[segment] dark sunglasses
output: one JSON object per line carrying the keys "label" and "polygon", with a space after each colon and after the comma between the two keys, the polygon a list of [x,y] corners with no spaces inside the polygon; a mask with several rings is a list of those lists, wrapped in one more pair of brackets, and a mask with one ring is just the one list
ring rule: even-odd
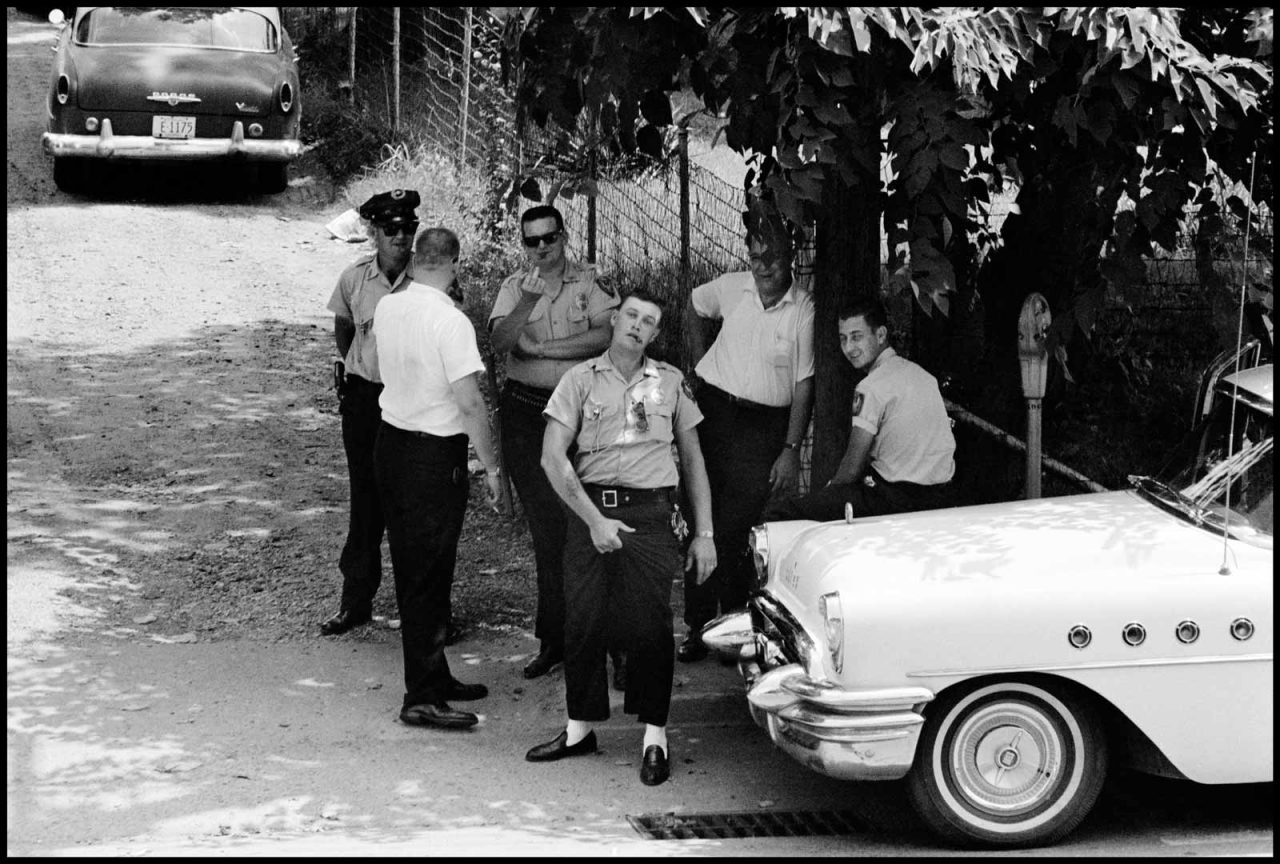
{"label": "dark sunglasses", "polygon": [[645,408],[644,400],[638,400],[633,403],[633,407],[636,418],[636,427],[639,432],[643,433],[647,433],[649,429],[649,425]]}
{"label": "dark sunglasses", "polygon": [[406,234],[410,236],[414,235],[419,226],[419,222],[414,221],[379,225],[380,230],[388,237],[392,237],[399,233]]}
{"label": "dark sunglasses", "polygon": [[522,237],[522,241],[525,247],[532,249],[537,247],[544,242],[548,245],[553,245],[560,239],[561,233],[560,229],[546,234],[530,236],[526,235]]}

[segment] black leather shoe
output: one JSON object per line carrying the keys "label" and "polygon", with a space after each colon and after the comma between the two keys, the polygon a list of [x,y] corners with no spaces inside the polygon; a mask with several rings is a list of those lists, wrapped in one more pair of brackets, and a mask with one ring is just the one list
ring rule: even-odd
{"label": "black leather shoe", "polygon": [[447,696],[450,700],[461,701],[472,701],[487,698],[488,690],[484,684],[466,684],[454,679],[447,692]]}
{"label": "black leather shoe", "polygon": [[627,679],[626,664],[625,655],[620,655],[613,657],[613,668],[612,685],[615,690],[620,691],[626,691]]}
{"label": "black leather shoe", "polygon": [[594,731],[590,731],[582,740],[573,745],[567,745],[567,731],[562,731],[556,738],[551,741],[533,747],[526,754],[526,761],[537,762],[554,761],[568,757],[593,753],[597,751],[597,741]]}
{"label": "black leather shoe", "polygon": [[544,647],[539,651],[538,655],[523,668],[523,677],[527,679],[535,679],[550,672],[555,666],[563,662],[563,650],[555,650]]}
{"label": "black leather shoe", "polygon": [[707,656],[710,651],[697,633],[691,632],[686,637],[678,648],[676,654],[677,658],[682,662],[686,663],[699,661]]}
{"label": "black leather shoe", "polygon": [[403,724],[455,729],[473,727],[478,721],[477,715],[469,712],[454,710],[445,701],[432,704],[426,703],[404,707],[400,713],[400,718]]}
{"label": "black leather shoe", "polygon": [[645,749],[639,773],[642,783],[649,786],[660,785],[669,778],[669,759],[664,749],[658,745],[650,745]]}
{"label": "black leather shoe", "polygon": [[348,631],[371,620],[371,613],[357,613],[350,610],[342,610],[320,624],[321,635],[338,635]]}

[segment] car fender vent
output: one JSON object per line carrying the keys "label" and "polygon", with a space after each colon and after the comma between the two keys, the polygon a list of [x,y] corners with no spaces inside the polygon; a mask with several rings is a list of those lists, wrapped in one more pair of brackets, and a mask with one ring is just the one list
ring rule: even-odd
{"label": "car fender vent", "polygon": [[735,811],[715,813],[674,813],[627,815],[627,820],[637,832],[649,839],[660,840],[753,838],[762,837],[800,837],[842,835],[867,833],[868,824],[851,811]]}

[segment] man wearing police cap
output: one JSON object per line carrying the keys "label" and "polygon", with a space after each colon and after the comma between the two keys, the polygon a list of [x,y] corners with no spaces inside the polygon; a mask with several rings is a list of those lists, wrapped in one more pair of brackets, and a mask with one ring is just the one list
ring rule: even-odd
{"label": "man wearing police cap", "polygon": [[338,635],[371,619],[373,601],[382,578],[381,546],[385,525],[374,478],[373,453],[380,420],[379,397],[383,389],[372,328],[376,306],[384,296],[404,290],[412,280],[412,245],[419,222],[415,211],[421,198],[415,190],[396,189],[374,195],[357,210],[375,247],[375,253],[361,257],[342,272],[327,306],[334,314],[334,334],[342,363],[337,376],[343,441],[350,483],[350,512],[348,532],[338,565],[343,578],[340,610],[320,625],[322,635]]}

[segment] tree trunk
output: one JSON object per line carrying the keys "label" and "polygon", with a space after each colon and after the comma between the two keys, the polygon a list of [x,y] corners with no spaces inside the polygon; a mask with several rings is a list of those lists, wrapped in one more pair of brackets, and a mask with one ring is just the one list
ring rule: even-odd
{"label": "tree trunk", "polygon": [[864,293],[878,294],[880,287],[880,244],[878,196],[864,188],[850,188],[843,186],[831,191],[831,200],[817,223],[814,283],[815,317],[815,400],[813,420],[814,436],[810,489],[821,488],[834,473],[844,453],[848,438],[853,380],[850,367],[840,351],[836,315],[843,298]]}

